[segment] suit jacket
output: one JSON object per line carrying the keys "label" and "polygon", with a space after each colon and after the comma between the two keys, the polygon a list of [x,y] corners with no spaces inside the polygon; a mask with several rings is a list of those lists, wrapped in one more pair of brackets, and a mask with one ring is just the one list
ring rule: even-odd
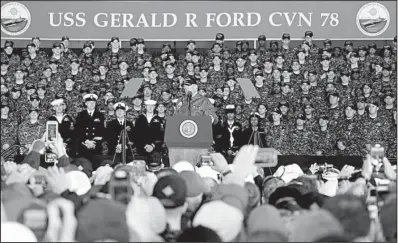
{"label": "suit jacket", "polygon": [[140,114],[135,123],[135,131],[134,142],[137,149],[137,153],[141,155],[146,155],[147,153],[144,148],[147,144],[151,145],[151,144],[155,145],[155,149],[160,149],[161,144],[164,140],[164,134],[161,130],[161,125],[162,123],[160,118],[156,114],[152,117],[151,121],[148,122],[147,118],[145,114]]}
{"label": "suit jacket", "polygon": [[215,119],[214,120],[213,124],[216,124],[218,122],[218,118],[216,114],[216,109],[207,97],[204,97],[199,94],[197,94],[191,98],[190,106],[189,106],[187,98],[185,97],[177,101],[177,107],[176,114],[178,115],[189,116],[189,107],[191,112],[190,116],[211,116]]}
{"label": "suit jacket", "polygon": [[[113,155],[115,153],[116,147],[119,143],[121,131],[124,129],[124,125],[120,124],[118,119],[114,119],[107,123],[105,139],[106,139],[108,146],[108,153],[109,155]],[[132,122],[128,121],[126,121],[126,127],[128,138],[131,142],[133,142],[134,134],[134,126]],[[126,140],[126,143],[128,143],[128,140]],[[129,148],[127,151],[130,152]],[[130,127],[130,129],[127,128]]]}
{"label": "suit jacket", "polygon": [[[100,111],[95,110],[92,117],[89,115],[87,110],[83,110],[77,115],[75,128],[76,130],[76,138],[79,145],[83,143],[87,140],[92,140],[96,137],[100,137],[104,138],[105,132],[104,122],[105,120],[104,116]],[[101,141],[96,141],[96,152],[100,152],[101,145]]]}

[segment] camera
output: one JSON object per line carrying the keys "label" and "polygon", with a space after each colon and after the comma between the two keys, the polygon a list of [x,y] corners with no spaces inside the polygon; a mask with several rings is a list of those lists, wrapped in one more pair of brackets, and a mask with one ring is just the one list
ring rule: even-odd
{"label": "camera", "polygon": [[113,200],[118,201],[122,203],[127,204],[129,203],[133,194],[133,189],[131,183],[131,174],[125,170],[120,169],[116,169],[113,173],[109,182],[109,193],[110,193]]}

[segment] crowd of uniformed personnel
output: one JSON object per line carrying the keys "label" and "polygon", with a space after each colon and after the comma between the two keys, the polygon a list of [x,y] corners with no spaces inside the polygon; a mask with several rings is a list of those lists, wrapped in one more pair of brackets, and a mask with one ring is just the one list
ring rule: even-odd
{"label": "crowd of uniformed personnel", "polygon": [[[160,56],[154,56],[146,50],[144,39],[131,38],[129,50],[122,49],[118,37],[111,38],[106,51],[102,53],[96,50],[94,41],[85,42],[81,55],[69,48],[69,38],[65,36],[52,46],[52,52],[48,54],[40,48],[40,37],[35,37],[17,56],[13,41],[6,40],[1,55],[1,145],[3,150],[16,143],[28,144],[42,135],[46,128],[46,121],[62,113],[62,119],[58,119],[61,133],[65,142],[70,143],[70,151],[78,150],[79,145],[75,146],[77,136],[85,141],[84,132],[76,120],[85,108],[86,101],[95,101],[95,108],[105,131],[111,121],[116,119],[116,103],[122,101],[131,108],[125,113],[134,137],[135,120],[148,111],[145,102],[157,101],[154,112],[161,125],[156,128],[162,134],[166,121],[164,117],[175,114],[176,106],[175,100],[184,97],[184,82],[196,84],[199,95],[208,98],[216,109],[217,119],[213,125],[214,149],[227,154],[232,154],[243,144],[260,142],[263,146],[275,148],[283,154],[298,155],[363,155],[372,144],[379,143],[386,149],[387,156],[396,158],[396,124],[397,36],[392,45],[378,46],[371,44],[367,46],[355,46],[352,41],[345,41],[344,46],[334,46],[331,40],[324,40],[322,47],[314,44],[312,31],[306,31],[303,42],[298,46],[290,46],[290,34],[284,33],[280,41],[267,41],[264,35],[259,36],[256,49],[249,48],[249,41],[236,41],[236,49],[232,50],[224,46],[224,34],[218,33],[211,48],[205,51],[197,49],[195,41],[188,41],[185,53],[177,53],[167,44],[163,45]],[[126,84],[134,78],[144,78],[137,95],[132,98],[119,98]],[[238,83],[237,78],[250,78],[261,98],[247,97]],[[113,153],[115,148],[107,149],[107,144],[117,144],[118,136],[108,136],[108,143],[102,143],[101,153]],[[95,99],[83,100],[86,94],[96,94]],[[53,100],[64,100],[63,106]],[[121,127],[118,131],[106,131],[119,135]],[[134,138],[130,144],[134,147]]]}

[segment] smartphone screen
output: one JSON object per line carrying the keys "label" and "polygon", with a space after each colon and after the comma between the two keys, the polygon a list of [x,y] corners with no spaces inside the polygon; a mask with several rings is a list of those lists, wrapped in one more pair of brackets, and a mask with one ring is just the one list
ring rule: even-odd
{"label": "smartphone screen", "polygon": [[53,141],[51,140],[56,139],[57,131],[57,124],[48,123],[47,126],[47,137],[48,141]]}

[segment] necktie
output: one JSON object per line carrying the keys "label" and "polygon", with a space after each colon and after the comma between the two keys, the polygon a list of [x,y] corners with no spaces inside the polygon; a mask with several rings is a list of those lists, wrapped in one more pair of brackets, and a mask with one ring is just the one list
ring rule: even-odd
{"label": "necktie", "polygon": [[123,125],[122,121],[118,122],[121,124],[119,125]]}

